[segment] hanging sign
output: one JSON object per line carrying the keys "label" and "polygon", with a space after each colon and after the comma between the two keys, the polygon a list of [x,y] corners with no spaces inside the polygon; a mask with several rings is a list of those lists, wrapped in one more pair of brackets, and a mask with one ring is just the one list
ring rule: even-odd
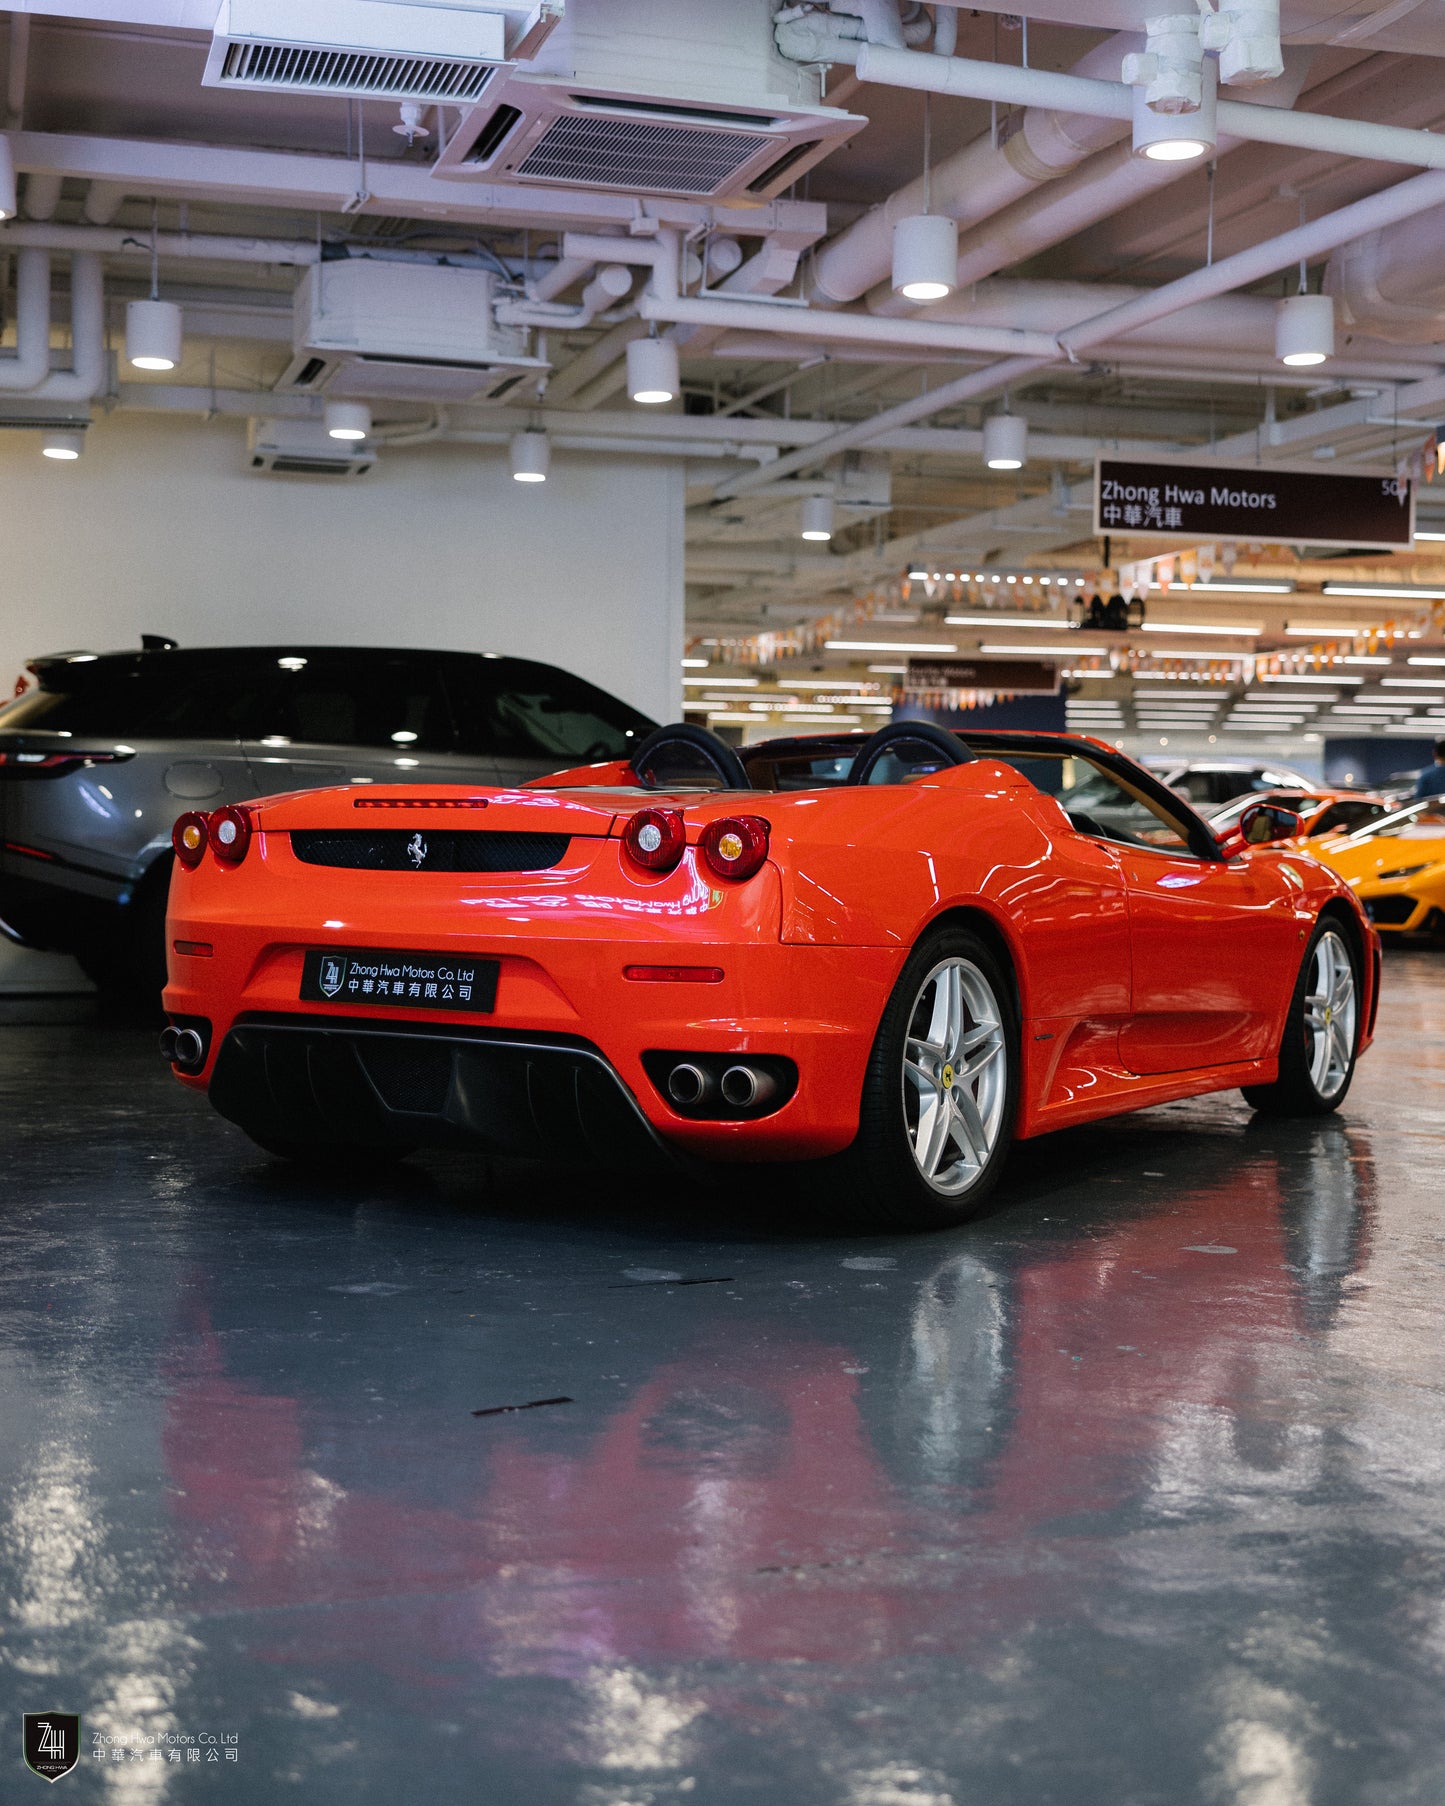
{"label": "hanging sign", "polygon": [[983,658],[964,658],[941,659],[909,658],[904,686],[908,691],[924,690],[963,689],[1020,694],[1056,694],[1059,689],[1058,666],[1051,660]]}
{"label": "hanging sign", "polygon": [[1413,483],[1395,475],[1360,475],[1291,468],[1230,467],[1161,458],[1126,460],[1101,455],[1095,460],[1094,535],[1156,536],[1222,539],[1393,550],[1410,548],[1414,530]]}

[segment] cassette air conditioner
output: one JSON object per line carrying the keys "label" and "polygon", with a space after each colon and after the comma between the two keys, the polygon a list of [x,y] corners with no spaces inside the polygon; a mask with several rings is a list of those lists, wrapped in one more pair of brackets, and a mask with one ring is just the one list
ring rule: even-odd
{"label": "cassette air conditioner", "polygon": [[501,71],[451,138],[432,172],[442,178],[510,181],[756,204],[774,197],[867,123],[864,119],[820,104],[819,74],[779,58],[772,41],[770,0],[603,0],[568,0],[565,20],[528,65]]}
{"label": "cassette air conditioner", "polygon": [[376,449],[368,442],[343,442],[329,438],[322,421],[286,418],[260,418],[251,420],[248,430],[248,457],[251,470],[273,475],[300,475],[334,477],[360,476],[372,468],[376,460]]}
{"label": "cassette air conditioner", "polygon": [[497,326],[493,309],[497,279],[490,271],[431,263],[345,257],[307,267],[294,298],[292,361],[277,388],[325,395],[330,399],[399,400],[460,404],[499,401],[546,361],[527,354],[525,330]]}

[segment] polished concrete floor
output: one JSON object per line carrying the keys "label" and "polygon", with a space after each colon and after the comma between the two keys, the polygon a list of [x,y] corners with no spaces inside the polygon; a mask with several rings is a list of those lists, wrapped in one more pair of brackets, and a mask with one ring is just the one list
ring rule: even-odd
{"label": "polished concrete floor", "polygon": [[941,1238],[858,1237],[790,1216],[786,1198],[740,1180],[736,1198],[424,1158],[369,1182],[323,1186],[270,1164],[165,1075],[148,1030],[98,1019],[90,1002],[0,1004],[0,1800],[44,1797],[19,1760],[21,1710],[80,1711],[85,1754],[62,1786],[78,1799],[404,1805],[434,1800],[557,1806],[1441,1806],[1445,1772],[1445,952],[1391,956],[1380,1038],[1339,1118],[1287,1125],[1253,1119],[1235,1094],[1154,1111],[1021,1150],[987,1219]]}

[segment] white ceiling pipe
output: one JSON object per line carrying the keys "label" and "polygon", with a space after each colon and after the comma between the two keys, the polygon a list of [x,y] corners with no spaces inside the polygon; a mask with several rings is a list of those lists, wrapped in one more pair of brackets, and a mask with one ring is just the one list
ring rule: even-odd
{"label": "white ceiling pipe", "polygon": [[[1059,243],[1091,225],[1125,211],[1149,195],[1173,184],[1198,165],[1157,161],[1135,156],[1129,141],[1105,150],[1005,209],[961,238],[955,280],[960,291]],[[1284,77],[1255,91],[1255,99],[1293,107],[1304,87],[1314,52],[1290,50]],[[887,313],[897,311],[893,296],[885,287],[869,295],[869,311]],[[1225,135],[1217,138],[1216,157],[1238,147],[1243,140]]]}
{"label": "white ceiling pipe", "polygon": [[22,206],[23,214],[28,220],[44,221],[52,219],[61,199],[63,180],[59,175],[52,172],[34,172],[26,176]]}
{"label": "white ceiling pipe", "polygon": [[614,263],[602,267],[583,291],[579,305],[575,306],[537,300],[500,301],[494,312],[499,323],[568,329],[585,327],[628,294],[633,284],[632,272],[622,264]]}
{"label": "white ceiling pipe", "polygon": [[[1041,105],[1113,119],[1132,118],[1133,90],[1122,82],[1109,82],[960,58],[942,58],[866,44],[860,52],[857,71],[864,82],[1018,105]],[[1218,131],[1234,137],[1343,156],[1434,169],[1445,167],[1445,137],[1431,132],[1222,99],[1217,104]]]}
{"label": "white ceiling pipe", "polygon": [[[315,240],[267,239],[225,235],[162,232],[157,235],[157,251],[161,258],[264,264],[307,265],[320,262],[321,251]],[[142,235],[124,229],[22,220],[0,227],[0,246],[32,246],[58,252],[94,252],[110,257],[126,256],[149,260],[150,254],[149,231]]]}
{"label": "white ceiling pipe", "polygon": [[[1008,141],[995,146],[989,133],[932,167],[929,183],[929,207],[966,227],[986,218],[1085,160],[1091,153],[1128,134],[1126,123],[1083,114],[1067,114],[1048,107],[1030,107]],[[835,303],[855,300],[886,279],[892,262],[892,231],[897,219],[922,214],[924,183],[920,175],[818,250],[813,262],[813,295]],[[1082,77],[1117,72],[1122,56],[1143,42],[1137,33],[1120,33],[1094,49],[1073,68]],[[889,291],[890,311],[907,312],[907,302],[895,302]]]}
{"label": "white ceiling pipe", "polygon": [[835,343],[908,347],[1008,355],[1051,355],[1052,335],[1024,332],[1005,327],[940,324],[831,311],[823,308],[802,309],[781,303],[726,301],[714,298],[660,297],[649,292],[639,298],[639,313],[644,320],[760,331],[770,329],[797,336],[803,335],[822,344]]}
{"label": "white ceiling pipe", "polygon": [[89,186],[82,209],[83,218],[89,224],[101,226],[109,225],[114,219],[127,197],[129,191],[126,185],[102,180],[93,180]]}
{"label": "white ceiling pipe", "polygon": [[[12,135],[17,166],[24,171],[43,170],[113,187],[122,197],[136,194],[333,212],[356,186],[355,159],[310,153],[262,151],[226,146],[72,134],[20,132]],[[369,214],[515,227],[536,233],[561,229],[629,231],[639,214],[636,195],[589,189],[441,179],[428,166],[395,160],[368,163]],[[822,202],[775,200],[759,205],[734,206],[662,195],[648,197],[648,216],[662,226],[763,238],[801,251],[827,232],[827,209]],[[592,261],[616,261],[616,245]]]}
{"label": "white ceiling pipe", "polygon": [[[1070,358],[1183,308],[1274,273],[1299,261],[1328,252],[1359,234],[1423,212],[1445,200],[1445,172],[1430,171],[1195,272],[1066,331],[1058,339],[1060,355]],[[977,371],[839,432],[805,450],[786,455],[770,466],[767,480],[774,481],[869,441],[879,433],[1020,382],[1053,361],[1014,357],[988,370]],[[748,491],[763,479],[751,472],[721,485],[715,493],[719,500]]]}
{"label": "white ceiling pipe", "polygon": [[50,257],[42,250],[22,249],[17,259],[17,346],[15,354],[0,356],[0,392],[11,393],[33,391],[49,374],[50,312]]}
{"label": "white ceiling pipe", "polygon": [[527,291],[530,298],[536,301],[546,302],[555,300],[589,273],[597,260],[561,257],[543,275],[528,284]]}
{"label": "white ceiling pipe", "polygon": [[1302,260],[1307,261],[1338,248],[1360,234],[1422,214],[1445,201],[1445,171],[1431,170],[1210,265],[1123,304],[1059,335],[1059,345],[1067,357],[1119,337],[1194,303],[1259,280]]}
{"label": "white ceiling pipe", "polygon": [[1344,321],[1397,343],[1432,343],[1441,339],[1445,314],[1445,209],[1441,208],[1407,222],[1364,235],[1332,255],[1324,276],[1324,290],[1339,302]]}
{"label": "white ceiling pipe", "polygon": [[105,350],[103,272],[101,258],[93,253],[79,253],[70,260],[72,363],[70,370],[54,371],[37,386],[26,392],[32,400],[88,401],[105,390],[109,374]]}

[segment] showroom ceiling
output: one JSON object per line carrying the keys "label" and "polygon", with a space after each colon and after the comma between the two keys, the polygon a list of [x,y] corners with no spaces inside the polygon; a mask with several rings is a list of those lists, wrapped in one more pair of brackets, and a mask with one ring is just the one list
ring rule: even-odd
{"label": "showroom ceiling", "polygon": [[[856,611],[885,590],[893,607],[871,609],[868,639],[940,643],[945,609],[974,614],[1000,605],[982,578],[1027,572],[1092,575],[1179,546],[1092,538],[1090,481],[1096,451],[1202,453],[1252,463],[1395,471],[1416,457],[1445,408],[1439,322],[1445,317],[1445,175],[1427,135],[1445,118],[1445,3],[1388,8],[1288,0],[1276,72],[1218,87],[1217,147],[1191,161],[1133,155],[1124,57],[1161,50],[1142,35],[1147,7],[1132,0],[1046,5],[1028,19],[991,9],[843,0],[570,0],[486,5],[387,4],[385,0],[98,0],[41,14],[12,12],[6,40],[9,144],[19,173],[20,218],[1,228],[22,344],[43,330],[44,259],[50,263],[53,361],[69,368],[65,324],[75,294],[75,371],[26,387],[0,365],[0,417],[79,428],[109,409],[244,415],[263,469],[384,470],[420,440],[508,445],[519,431],[544,432],[550,448],[685,458],[688,498],[688,629],[698,642],[742,639]],[[1342,631],[1377,626],[1381,608],[1322,590],[1327,575],[1427,586],[1445,577],[1427,542],[1408,559],[1246,547],[1243,556],[1308,599],[1310,621]],[[955,291],[933,303],[894,295],[889,277],[898,218],[934,214],[957,230]],[[1315,368],[1286,368],[1276,356],[1276,309],[1295,290],[1333,297],[1334,354]],[[180,357],[172,369],[136,370],[123,350],[127,303],[154,297],[181,308]],[[118,355],[88,400],[82,343],[89,285],[102,277],[105,338]],[[983,462],[985,421],[1003,411],[1028,422],[1020,469],[992,470]],[[1286,644],[1287,608],[1247,606],[1242,651]],[[340,401],[370,407],[370,431],[358,447],[325,437],[325,408]],[[637,405],[647,340],[678,391],[669,403]],[[801,537],[805,503],[831,516],[831,539]],[[1166,594],[1151,601],[1151,619],[1197,619]],[[989,632],[951,628],[944,638],[971,652]],[[1215,623],[1229,626],[1229,602],[1209,597]]]}

